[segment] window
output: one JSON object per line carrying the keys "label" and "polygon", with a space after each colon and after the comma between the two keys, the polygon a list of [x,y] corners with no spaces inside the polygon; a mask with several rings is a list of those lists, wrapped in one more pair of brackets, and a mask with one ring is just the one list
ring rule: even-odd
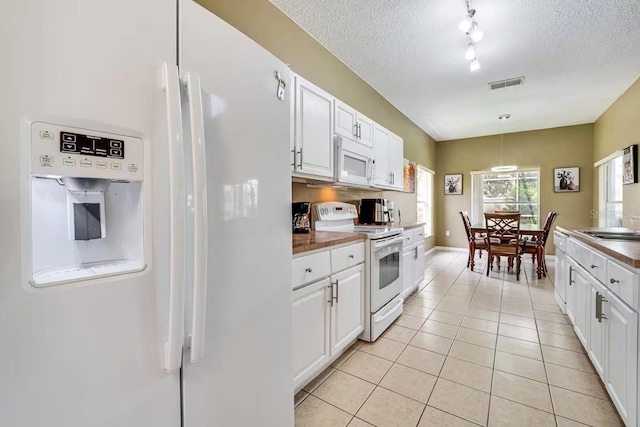
{"label": "window", "polygon": [[425,236],[429,236],[433,235],[433,180],[434,172],[421,166],[418,166],[417,171],[417,186],[416,190],[417,194],[417,222],[425,222]]}
{"label": "window", "polygon": [[599,226],[606,227],[622,227],[623,205],[623,178],[623,157],[619,155],[608,160],[599,166],[600,172],[600,201]]}
{"label": "window", "polygon": [[539,225],[539,170],[522,170],[514,172],[502,173],[480,172],[472,175],[472,223],[484,223],[483,213],[518,211],[521,215],[521,224]]}

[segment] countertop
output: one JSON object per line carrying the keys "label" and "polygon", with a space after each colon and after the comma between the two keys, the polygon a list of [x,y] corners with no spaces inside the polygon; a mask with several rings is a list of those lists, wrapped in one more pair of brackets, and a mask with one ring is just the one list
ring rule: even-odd
{"label": "countertop", "polygon": [[566,234],[573,238],[606,254],[617,260],[634,268],[640,268],[640,242],[612,240],[608,240],[591,237],[579,232],[583,231],[638,231],[636,230],[621,228],[599,228],[595,227],[573,228],[566,228],[557,226],[556,230]]}
{"label": "countertop", "polygon": [[394,223],[393,226],[396,227],[400,227],[404,229],[405,230],[417,228],[421,226],[423,226],[427,223],[421,222],[414,222],[416,223],[410,222],[406,222],[408,223]]}
{"label": "countertop", "polygon": [[366,237],[366,235],[361,233],[345,232],[326,232],[313,230],[307,234],[292,234],[293,255],[305,252],[342,244],[352,242],[363,241]]}

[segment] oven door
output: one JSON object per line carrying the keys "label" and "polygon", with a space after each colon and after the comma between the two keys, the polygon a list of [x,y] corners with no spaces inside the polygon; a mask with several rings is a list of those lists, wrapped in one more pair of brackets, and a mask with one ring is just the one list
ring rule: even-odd
{"label": "oven door", "polygon": [[371,261],[371,313],[376,312],[395,297],[401,293],[403,285],[402,280],[402,269],[403,263],[402,250],[403,236],[390,237],[390,238],[375,240],[371,241],[371,248],[372,252]]}
{"label": "oven door", "polygon": [[338,142],[337,147],[337,157],[335,179],[338,182],[364,186],[369,186],[372,178],[373,168],[373,160],[371,156],[367,156],[366,153],[359,153],[347,149],[349,146],[348,142]]}

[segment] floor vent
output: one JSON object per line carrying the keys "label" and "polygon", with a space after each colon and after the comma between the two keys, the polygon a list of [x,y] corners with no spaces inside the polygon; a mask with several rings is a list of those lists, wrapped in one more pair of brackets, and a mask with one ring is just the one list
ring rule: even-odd
{"label": "floor vent", "polygon": [[494,90],[503,88],[508,87],[520,85],[524,83],[524,77],[522,76],[520,77],[512,78],[504,80],[489,83],[489,88],[490,90]]}

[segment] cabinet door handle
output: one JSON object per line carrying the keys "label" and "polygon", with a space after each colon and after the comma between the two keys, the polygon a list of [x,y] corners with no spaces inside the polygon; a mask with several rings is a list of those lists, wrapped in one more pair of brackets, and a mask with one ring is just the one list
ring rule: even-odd
{"label": "cabinet door handle", "polygon": [[591,266],[591,270],[592,269],[598,268],[598,266],[593,264],[591,264],[590,268]]}
{"label": "cabinet door handle", "polygon": [[348,257],[348,258],[353,259],[354,257],[354,255],[353,254],[349,254]]}
{"label": "cabinet door handle", "polygon": [[303,155],[302,148],[298,151],[299,159],[299,169],[302,169],[303,161]]}
{"label": "cabinet door handle", "polygon": [[354,132],[353,136],[356,138],[358,138],[358,125],[356,122],[353,126],[354,128]]}
{"label": "cabinet door handle", "polygon": [[[339,302],[339,279],[335,279],[337,280],[335,282],[331,282],[331,288],[332,296],[331,301],[332,299],[332,304],[333,306],[333,301],[334,299],[336,304],[337,303]],[[336,289],[335,296],[333,292],[333,287],[335,285]]]}
{"label": "cabinet door handle", "polygon": [[358,126],[358,131],[359,135],[358,138],[361,139],[362,139],[361,123],[359,123]]}
{"label": "cabinet door handle", "polygon": [[610,278],[610,282],[611,284],[620,283],[620,281],[613,278]]}
{"label": "cabinet door handle", "polygon": [[418,249],[417,245],[414,249],[414,259],[417,260],[418,258]]}
{"label": "cabinet door handle", "polygon": [[296,152],[294,148],[292,151],[291,149],[291,152],[293,156],[293,163],[291,165],[295,170],[296,162]]}
{"label": "cabinet door handle", "polygon": [[311,273],[312,272],[312,268],[307,268],[304,270],[308,273]]}
{"label": "cabinet door handle", "polygon": [[330,298],[328,301],[330,304],[332,308],[334,304],[334,296],[333,287],[334,283],[332,282],[330,282],[330,286],[327,287],[330,288]]}
{"label": "cabinet door handle", "polygon": [[595,311],[595,318],[598,319],[598,322],[601,322],[602,310],[601,294],[598,292],[596,292]]}

